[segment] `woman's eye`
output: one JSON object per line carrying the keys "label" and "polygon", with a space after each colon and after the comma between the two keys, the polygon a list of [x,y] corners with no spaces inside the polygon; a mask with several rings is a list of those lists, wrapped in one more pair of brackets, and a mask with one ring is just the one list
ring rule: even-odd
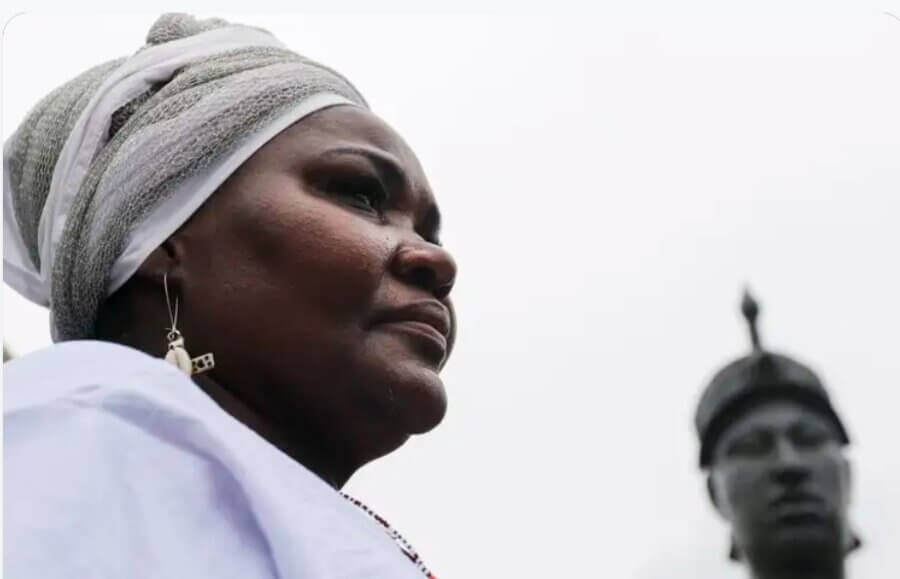
{"label": "woman's eye", "polygon": [[380,214],[383,210],[387,197],[385,190],[377,179],[371,177],[357,176],[357,177],[337,179],[332,182],[331,188],[334,193],[340,196],[348,203],[357,208],[368,212]]}

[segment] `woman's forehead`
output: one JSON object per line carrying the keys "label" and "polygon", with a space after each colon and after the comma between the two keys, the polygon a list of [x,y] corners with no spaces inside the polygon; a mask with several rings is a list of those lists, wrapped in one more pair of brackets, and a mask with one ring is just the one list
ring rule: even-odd
{"label": "woman's forehead", "polygon": [[389,125],[379,117],[366,109],[351,105],[338,105],[318,111],[300,120],[278,135],[272,142],[282,147],[314,155],[330,148],[341,146],[356,146],[376,149],[395,158],[404,165],[405,170],[420,169],[416,155],[402,137]]}
{"label": "woman's forehead", "polygon": [[258,151],[254,156],[257,163],[266,164],[301,163],[316,160],[339,151],[369,151],[375,156],[387,159],[396,165],[408,179],[412,188],[431,196],[431,191],[426,175],[415,153],[402,137],[388,124],[378,116],[364,108],[352,105],[338,105],[318,111],[302,119],[283,131]]}

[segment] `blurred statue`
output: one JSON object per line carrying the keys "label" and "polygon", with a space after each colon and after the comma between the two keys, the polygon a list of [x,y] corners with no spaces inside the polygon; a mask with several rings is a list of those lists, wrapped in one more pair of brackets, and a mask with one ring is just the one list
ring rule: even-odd
{"label": "blurred statue", "polygon": [[716,510],[730,524],[732,536],[731,559],[745,563],[754,579],[844,579],[846,555],[861,545],[849,524],[847,513],[851,492],[851,468],[842,451],[850,439],[821,381],[809,368],[785,356],[763,350],[756,324],[759,306],[747,292],[741,307],[750,329],[753,351],[727,365],[715,375],[700,399],[695,418],[700,444],[700,467],[707,472],[708,493]]}

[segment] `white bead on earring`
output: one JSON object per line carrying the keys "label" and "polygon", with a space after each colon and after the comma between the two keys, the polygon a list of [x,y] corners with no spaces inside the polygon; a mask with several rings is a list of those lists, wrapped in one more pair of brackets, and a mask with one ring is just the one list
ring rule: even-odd
{"label": "white bead on earring", "polygon": [[177,328],[178,306],[178,299],[176,295],[174,313],[171,303],[167,283],[167,274],[164,274],[164,288],[171,325],[166,336],[168,344],[165,360],[178,368],[187,375],[193,375],[205,372],[214,368],[215,364],[213,353],[205,354],[196,358],[191,359],[184,345],[184,338]]}

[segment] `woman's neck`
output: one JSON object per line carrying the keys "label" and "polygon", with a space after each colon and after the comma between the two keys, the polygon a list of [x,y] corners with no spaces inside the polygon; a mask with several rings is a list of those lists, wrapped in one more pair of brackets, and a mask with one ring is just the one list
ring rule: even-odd
{"label": "woman's neck", "polygon": [[[347,452],[338,452],[315,432],[298,432],[296,422],[287,428],[221,383],[213,379],[209,373],[191,377],[193,381],[224,410],[234,418],[255,432],[271,444],[314,473],[332,487],[340,489],[364,462],[349,460]],[[106,301],[99,314],[95,331],[98,339],[114,342],[132,347],[158,357],[165,353],[165,335],[162,331],[168,316],[160,288],[152,284],[139,284],[134,278]],[[155,325],[145,323],[148,318],[160,321]]]}
{"label": "woman's neck", "polygon": [[249,404],[209,377],[201,375],[193,378],[194,382],[224,410],[234,418],[255,432],[274,446],[305,467],[335,489],[341,489],[357,468],[339,464],[334,460],[341,453],[325,452],[316,445],[307,444],[300,441],[295,437],[287,437],[280,430]]}

